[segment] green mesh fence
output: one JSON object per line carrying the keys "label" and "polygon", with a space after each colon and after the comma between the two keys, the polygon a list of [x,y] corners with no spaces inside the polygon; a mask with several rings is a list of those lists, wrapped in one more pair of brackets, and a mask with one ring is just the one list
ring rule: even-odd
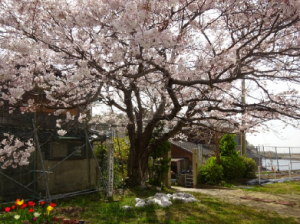
{"label": "green mesh fence", "polygon": [[96,191],[99,189],[105,189],[105,177],[104,177],[91,148],[92,144],[88,141],[89,135],[87,135],[81,124],[74,122],[70,122],[64,128],[69,132],[63,137],[57,135],[55,126],[56,120],[64,117],[51,116],[44,114],[24,113],[26,114],[9,114],[4,111],[0,111],[0,140],[4,138],[4,133],[12,134],[24,141],[34,137],[34,131],[37,130],[38,143],[40,147],[40,154],[36,143],[36,151],[31,154],[29,165],[15,168],[9,167],[6,170],[0,169],[0,203],[17,200],[17,198],[28,199],[48,199],[47,188],[49,189],[50,196],[49,200],[53,200],[64,197],[77,195]]}

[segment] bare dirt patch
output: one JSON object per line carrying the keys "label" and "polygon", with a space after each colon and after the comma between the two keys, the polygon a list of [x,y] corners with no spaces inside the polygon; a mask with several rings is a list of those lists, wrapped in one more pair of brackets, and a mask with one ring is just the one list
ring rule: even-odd
{"label": "bare dirt patch", "polygon": [[71,217],[79,217],[81,212],[82,213],[85,209],[82,207],[76,207],[68,206],[70,207],[66,207],[56,208],[56,213],[59,214]]}
{"label": "bare dirt patch", "polygon": [[[241,204],[253,207],[257,209],[265,210],[267,211],[276,212],[281,215],[291,217],[300,218],[300,195],[276,195],[267,193],[255,192],[246,192],[240,189],[205,189],[187,188],[172,186],[172,188],[178,191],[193,192],[197,192],[214,197],[218,198],[226,202],[237,204]],[[285,202],[292,202],[293,205],[289,205],[278,204],[271,202],[272,203],[265,202],[261,200],[245,199],[240,198],[242,197],[249,197],[261,199],[265,199],[272,200],[276,202],[282,201]]]}

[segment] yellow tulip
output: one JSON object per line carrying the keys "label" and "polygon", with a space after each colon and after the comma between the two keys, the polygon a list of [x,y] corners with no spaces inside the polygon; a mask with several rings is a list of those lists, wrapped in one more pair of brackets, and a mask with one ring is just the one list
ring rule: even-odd
{"label": "yellow tulip", "polygon": [[47,208],[48,214],[49,216],[49,214],[53,209],[53,207],[49,205]]}
{"label": "yellow tulip", "polygon": [[21,200],[17,199],[16,204],[16,205],[20,205],[19,206],[23,205],[24,201],[25,200]]}

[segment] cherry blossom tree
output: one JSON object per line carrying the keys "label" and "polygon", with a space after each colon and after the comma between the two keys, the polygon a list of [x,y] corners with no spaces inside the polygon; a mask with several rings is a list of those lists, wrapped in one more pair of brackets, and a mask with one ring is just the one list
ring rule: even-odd
{"label": "cherry blossom tree", "polygon": [[[47,102],[43,102],[44,107],[56,110],[56,115],[69,108],[81,108],[80,122],[84,119],[84,115],[91,107],[93,102],[97,101],[122,111],[126,116],[126,127],[131,145],[128,165],[129,185],[140,185],[142,174],[146,169],[149,155],[157,146],[177,133],[186,125],[201,125],[203,120],[221,120],[238,125],[236,131],[249,131],[269,120],[278,119],[295,126],[300,117],[298,92],[293,86],[299,85],[299,13],[300,3],[296,0],[252,0],[248,1],[230,0],[217,0],[213,1],[199,0],[126,0],[1,0],[0,5],[0,76],[1,104],[9,103],[11,113],[20,108],[25,111],[40,103],[30,99],[24,99],[25,93],[38,90],[46,94]],[[164,122],[167,131],[154,138],[152,134],[159,122]],[[248,103],[241,102],[241,80],[245,80],[248,87],[245,92]]]}
{"label": "cherry blossom tree", "polygon": [[174,136],[174,139],[179,140],[184,140],[193,142],[202,143],[204,142],[214,153],[216,157],[216,163],[219,164],[221,163],[220,158],[220,147],[219,149],[220,144],[219,144],[224,135],[235,131],[238,124],[234,124],[226,122],[226,120],[220,119],[210,120],[212,119],[208,119],[202,122],[200,126],[199,124],[195,127],[186,127],[181,133]]}
{"label": "cherry blossom tree", "polygon": [[29,140],[25,143],[16,138],[12,135],[5,133],[4,135],[6,138],[2,140],[1,144],[0,153],[0,159],[1,169],[5,169],[10,166],[14,168],[16,168],[18,163],[19,166],[28,165],[29,163],[28,159],[30,155],[35,149],[33,145],[32,139]]}

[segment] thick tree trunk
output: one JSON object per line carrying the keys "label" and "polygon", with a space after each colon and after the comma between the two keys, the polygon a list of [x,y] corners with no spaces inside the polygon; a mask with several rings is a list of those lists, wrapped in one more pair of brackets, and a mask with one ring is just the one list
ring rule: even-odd
{"label": "thick tree trunk", "polygon": [[133,186],[137,186],[141,184],[142,178],[139,168],[139,162],[141,162],[137,159],[135,159],[133,163],[132,163],[130,168],[132,169],[128,170],[128,177],[127,182],[128,186],[132,187]]}
{"label": "thick tree trunk", "polygon": [[145,174],[147,170],[148,166],[149,153],[144,149],[135,148],[135,153],[130,153],[128,162],[132,164],[128,164],[128,178],[126,182],[127,182],[128,186],[132,187],[133,186],[138,186],[145,182],[148,177],[145,177]]}

